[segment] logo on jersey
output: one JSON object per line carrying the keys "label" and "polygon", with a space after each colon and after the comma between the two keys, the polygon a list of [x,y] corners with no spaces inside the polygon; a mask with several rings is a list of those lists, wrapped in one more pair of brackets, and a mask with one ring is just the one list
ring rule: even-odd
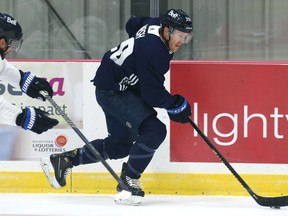
{"label": "logo on jersey", "polygon": [[131,74],[129,78],[128,77],[124,77],[119,83],[119,90],[121,91],[125,91],[128,87],[129,85],[132,86],[136,84],[139,80],[139,79],[135,74]]}
{"label": "logo on jersey", "polygon": [[146,36],[145,35],[145,34],[148,24],[140,28],[136,34],[135,40],[136,39]]}

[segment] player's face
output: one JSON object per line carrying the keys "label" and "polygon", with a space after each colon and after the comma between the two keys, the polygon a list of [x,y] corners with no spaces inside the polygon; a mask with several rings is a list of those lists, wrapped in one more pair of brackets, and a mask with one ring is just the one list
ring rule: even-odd
{"label": "player's face", "polygon": [[8,48],[12,51],[18,52],[20,49],[23,41],[22,39],[18,40],[14,39],[9,39],[8,44]]}
{"label": "player's face", "polygon": [[0,45],[1,55],[2,59],[4,59],[6,55],[8,52],[7,53],[8,49],[8,46],[7,41],[3,38],[1,39],[0,40]]}
{"label": "player's face", "polygon": [[12,39],[8,41],[6,39],[2,38],[1,40],[0,38],[0,48],[2,52],[1,51],[2,55],[3,60],[4,59],[6,55],[12,51],[16,51],[17,52],[20,48],[22,44],[22,40],[12,40]]}
{"label": "player's face", "polygon": [[169,48],[172,52],[176,52],[180,47],[183,43],[187,43],[191,41],[192,37],[192,34],[187,33],[179,31],[175,29],[170,36],[169,47]]}

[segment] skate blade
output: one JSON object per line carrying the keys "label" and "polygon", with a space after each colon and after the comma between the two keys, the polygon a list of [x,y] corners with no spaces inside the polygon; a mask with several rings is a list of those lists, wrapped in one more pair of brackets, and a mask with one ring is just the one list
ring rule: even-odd
{"label": "skate blade", "polygon": [[52,176],[49,169],[49,163],[52,166],[49,160],[50,159],[43,158],[43,156],[40,160],[41,166],[42,169],[46,177],[46,178],[50,184],[53,188],[57,189],[61,187],[55,178],[55,176]]}
{"label": "skate blade", "polygon": [[142,202],[142,198],[144,197],[138,196],[134,196],[129,192],[124,190],[115,195],[114,200],[115,203],[120,205],[124,205],[135,206],[140,205]]}

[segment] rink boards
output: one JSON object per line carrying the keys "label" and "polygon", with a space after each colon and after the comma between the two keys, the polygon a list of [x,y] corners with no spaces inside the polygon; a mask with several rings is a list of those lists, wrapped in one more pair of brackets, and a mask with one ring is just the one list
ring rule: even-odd
{"label": "rink boards", "polygon": [[[232,62],[174,61],[171,65],[171,71],[167,73],[165,87],[174,94],[178,93],[185,96],[190,103],[193,111],[192,118],[254,191],[263,195],[281,195],[288,191],[287,145],[288,109],[288,76],[286,62]],[[39,158],[48,156],[53,153],[66,151],[84,145],[81,141],[49,103],[42,103],[26,97],[19,97],[20,91],[2,82],[2,94],[18,106],[40,106],[60,121],[58,127],[42,135],[36,135],[27,131],[17,130],[6,132],[5,136],[12,136],[13,140],[4,154],[0,167],[0,192],[27,192],[100,193],[115,193],[116,181],[109,175],[101,164],[77,167],[69,177],[67,187],[55,191],[48,185],[39,165]],[[190,126],[170,122],[166,112],[157,109],[159,118],[167,125],[168,135],[141,179],[147,193],[154,194],[231,195],[247,195],[247,193],[211,150]],[[99,61],[74,61],[60,60],[56,62],[44,61],[34,61],[30,62],[18,60],[13,63],[19,68],[31,71],[39,76],[47,79],[53,87],[55,93],[54,99],[82,132],[90,139],[102,138],[106,136],[106,128],[103,114],[94,97],[94,88],[90,81],[94,76],[96,70],[99,65]],[[119,161],[108,161],[116,172],[120,172],[123,160]]]}
{"label": "rink boards", "polygon": [[[178,173],[145,173],[141,179],[146,194],[185,195],[217,195],[240,196],[248,196],[248,193],[232,175],[228,174]],[[16,172],[7,171],[3,172],[0,172],[1,177],[0,184],[0,192],[5,193],[61,193],[92,194],[116,194],[116,182],[110,174],[106,172],[74,172],[68,176],[66,187],[58,189],[53,189],[48,183],[42,172],[26,172],[28,171]],[[287,175],[270,175],[248,174],[242,174],[241,177],[245,180],[255,193],[261,194],[261,196],[274,196],[287,195],[286,190],[287,192],[288,179]]]}

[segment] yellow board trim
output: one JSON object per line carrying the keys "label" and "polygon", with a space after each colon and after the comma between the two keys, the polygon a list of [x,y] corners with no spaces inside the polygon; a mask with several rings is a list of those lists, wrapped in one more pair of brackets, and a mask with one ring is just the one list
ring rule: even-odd
{"label": "yellow board trim", "polygon": [[[185,173],[144,173],[141,179],[142,184],[145,186],[144,190],[146,194],[184,195],[218,195],[241,196],[249,195],[247,192],[232,174],[211,174],[195,173],[191,174]],[[63,188],[57,189],[53,189],[49,184],[42,172],[18,172],[2,171],[0,174],[0,193],[68,193],[91,194],[115,194],[116,190],[115,189],[117,183],[113,177],[108,173],[72,172],[67,178],[67,185]],[[288,195],[288,175],[273,175],[251,174],[241,174],[241,176],[244,180],[254,192],[262,196],[275,196]]]}

